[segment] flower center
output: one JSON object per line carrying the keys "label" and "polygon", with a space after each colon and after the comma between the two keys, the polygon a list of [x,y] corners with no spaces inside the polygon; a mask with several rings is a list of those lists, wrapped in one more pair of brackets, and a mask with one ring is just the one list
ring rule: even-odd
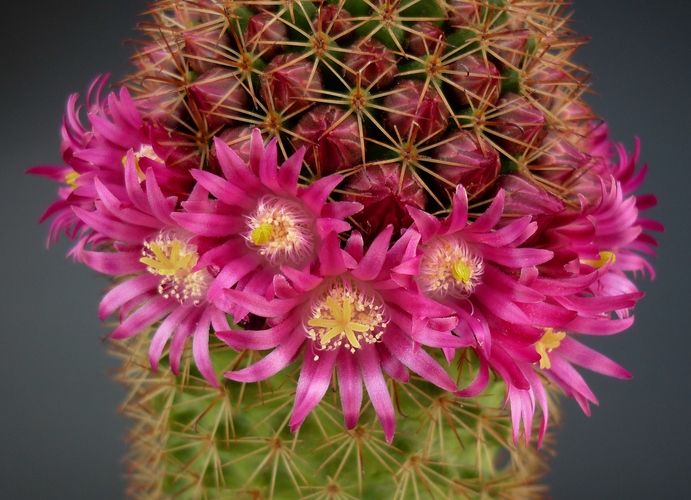
{"label": "flower center", "polygon": [[423,256],[420,267],[419,280],[423,290],[432,294],[444,295],[448,294],[459,297],[466,297],[472,294],[477,286],[481,283],[481,277],[484,270],[482,258],[474,253],[462,240],[449,237],[442,237],[434,240],[423,249]]}
{"label": "flower center", "polygon": [[342,346],[352,353],[361,348],[363,342],[371,344],[380,340],[388,323],[385,307],[379,297],[370,290],[365,289],[349,279],[335,278],[319,293],[313,303],[306,329],[309,337],[317,344],[318,348],[326,350],[333,350]]}
{"label": "flower center", "polygon": [[561,342],[566,336],[566,332],[556,332],[551,328],[546,328],[543,336],[535,345],[536,351],[540,354],[541,358],[539,362],[541,369],[551,369],[551,362],[548,355],[553,349],[558,348]]}
{"label": "flower center", "polygon": [[197,247],[171,234],[162,232],[154,241],[145,242],[140,261],[147,266],[147,271],[155,275],[161,276],[161,281],[158,287],[158,292],[166,298],[172,297],[182,305],[199,305],[204,298],[211,277],[206,269],[191,272],[198,260]]}
{"label": "flower center", "polygon": [[581,260],[581,263],[598,269],[605,265],[605,264],[611,260],[613,265],[616,261],[616,256],[613,252],[607,251],[603,251],[599,253],[599,260],[589,260],[587,259]]}
{"label": "flower center", "polygon": [[257,249],[272,265],[280,265],[285,263],[298,264],[302,263],[313,254],[314,243],[313,230],[313,218],[308,216],[300,205],[296,202],[271,196],[267,196],[260,200],[257,210],[248,219],[248,225],[249,231],[246,236],[248,243]]}

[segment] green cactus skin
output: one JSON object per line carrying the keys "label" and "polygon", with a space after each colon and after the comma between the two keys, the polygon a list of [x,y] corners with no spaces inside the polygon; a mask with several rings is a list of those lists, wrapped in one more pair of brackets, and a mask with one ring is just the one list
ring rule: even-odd
{"label": "green cactus skin", "polygon": [[[163,362],[157,374],[148,365],[148,337],[142,334],[126,342],[111,343],[111,351],[124,362],[114,377],[125,386],[128,396],[120,411],[134,422],[130,434],[128,498],[210,499],[215,498],[260,499],[347,499],[351,498],[480,499],[542,498],[547,488],[537,483],[546,471],[545,458],[552,446],[552,436],[548,433],[539,452],[535,443],[514,445],[511,438],[511,423],[508,409],[502,409],[505,389],[501,381],[493,381],[479,397],[466,399],[454,398],[429,383],[414,377],[407,385],[388,380],[398,413],[397,432],[392,444],[387,444],[371,405],[365,399],[359,425],[351,431],[345,429],[335,386],[295,434],[286,427],[291,414],[297,376],[295,364],[263,383],[245,384],[228,381],[216,390],[197,373],[190,357],[186,357],[177,378]],[[247,365],[258,353],[236,352],[222,344],[211,345],[212,360],[218,372]],[[459,353],[449,367],[461,385],[472,380],[473,360],[470,351]]]}

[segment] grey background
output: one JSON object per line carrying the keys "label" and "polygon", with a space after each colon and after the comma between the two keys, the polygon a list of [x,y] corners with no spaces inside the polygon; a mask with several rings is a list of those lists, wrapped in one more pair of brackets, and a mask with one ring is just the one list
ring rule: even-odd
{"label": "grey background", "polygon": [[[124,392],[109,380],[108,372],[114,365],[100,341],[107,331],[95,314],[106,281],[84,267],[63,259],[68,247],[64,242],[45,251],[46,226],[38,226],[36,220],[55,195],[55,184],[23,173],[33,165],[59,163],[59,129],[67,95],[84,91],[95,75],[111,71],[116,81],[126,70],[129,49],[121,42],[136,35],[133,29],[145,0],[64,0],[60,2],[42,0],[29,2],[3,2],[3,28],[0,33],[3,68],[0,77],[0,224],[2,236],[0,270],[0,496],[5,498],[46,499],[77,498],[122,499],[126,421],[115,413]],[[585,374],[602,405],[586,418],[571,399],[564,402],[564,422],[558,434],[558,452],[547,480],[556,499],[690,499],[691,393],[689,314],[691,167],[689,163],[691,100],[688,87],[691,80],[691,4],[683,1],[628,1],[574,0],[575,31],[593,39],[577,56],[594,73],[593,88],[601,96],[591,99],[596,111],[609,122],[613,137],[632,148],[635,135],[643,141],[642,159],[652,167],[643,191],[656,193],[661,203],[652,213],[668,227],[661,237],[656,281],[639,283],[648,294],[636,308],[636,324],[626,333],[588,343],[623,364],[635,375],[632,381],[612,380],[599,375]]]}

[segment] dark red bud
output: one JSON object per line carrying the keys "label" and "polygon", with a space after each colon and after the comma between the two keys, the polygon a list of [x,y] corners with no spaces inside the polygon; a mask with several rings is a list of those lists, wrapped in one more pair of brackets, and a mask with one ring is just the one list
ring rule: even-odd
{"label": "dark red bud", "polygon": [[395,54],[375,38],[368,40],[361,40],[353,45],[343,59],[343,72],[346,79],[351,85],[355,86],[359,80],[361,88],[369,88],[371,84],[373,89],[384,89],[389,87],[398,73]]}
{"label": "dark red bud", "polygon": [[427,21],[423,21],[414,24],[411,29],[412,31],[407,36],[408,51],[414,55],[419,56],[431,55],[435,54],[442,49],[445,41],[445,36],[443,30],[433,23]]}
{"label": "dark red bud", "polygon": [[452,89],[461,105],[471,104],[475,108],[480,108],[495,104],[499,98],[500,84],[500,73],[494,64],[473,53],[454,62],[450,67],[449,77],[453,83]]}
{"label": "dark red bud", "polygon": [[403,80],[395,85],[392,93],[385,97],[383,117],[384,125],[390,133],[404,141],[424,142],[438,136],[444,132],[448,125],[449,112],[443,100],[432,86],[427,86],[421,80]]}
{"label": "dark red bud", "polygon": [[544,127],[546,123],[546,119],[543,113],[526,99],[515,94],[507,93],[497,102],[497,111],[489,121],[492,130],[497,133],[497,142],[508,152],[515,155],[524,154],[526,150],[538,148],[544,136]]}
{"label": "dark red bud", "polygon": [[234,73],[222,68],[215,68],[206,72],[189,87],[189,92],[198,109],[205,117],[209,130],[216,129],[234,123],[250,101],[250,96]]}
{"label": "dark red bud", "polygon": [[261,82],[261,93],[265,101],[271,101],[276,111],[286,111],[290,113],[294,113],[309,106],[320,96],[320,92],[323,88],[321,74],[312,61],[297,53],[289,53],[275,56],[266,67]]}
{"label": "dark red bud", "polygon": [[305,146],[305,162],[312,167],[314,173],[319,173],[323,176],[347,169],[362,163],[362,154],[361,141],[357,118],[352,114],[345,116],[347,111],[335,106],[320,105],[308,111],[300,120],[294,130],[295,136],[292,142],[295,149]]}
{"label": "dark red bud", "polygon": [[284,50],[284,42],[288,41],[288,29],[281,19],[269,13],[265,12],[254,15],[249,19],[247,29],[245,34],[246,48],[248,51],[260,54],[263,59],[268,60]]}
{"label": "dark red bud", "polygon": [[322,32],[335,41],[340,44],[345,43],[352,38],[354,31],[354,26],[351,14],[339,5],[335,4],[322,4],[314,21],[315,26],[320,28]]}

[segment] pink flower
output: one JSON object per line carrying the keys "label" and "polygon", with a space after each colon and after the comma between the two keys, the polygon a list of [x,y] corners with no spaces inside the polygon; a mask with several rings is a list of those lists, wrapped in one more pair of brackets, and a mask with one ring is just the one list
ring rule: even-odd
{"label": "pink flower", "polygon": [[64,232],[71,240],[80,236],[80,240],[72,254],[76,256],[85,243],[90,229],[71,211],[73,206],[91,210],[98,195],[94,182],[97,177],[117,199],[127,200],[123,167],[128,149],[133,150],[139,178],[144,179],[144,172],[149,168],[153,169],[166,195],[188,193],[192,180],[187,171],[190,167],[190,162],[180,160],[185,154],[175,150],[166,132],[143,120],[127,90],[123,88],[117,93],[110,93],[103,102],[99,97],[106,82],[106,77],[95,79],[87,94],[87,109],[88,127],[83,126],[79,116],[82,106],[77,106],[78,94],[73,94],[69,99],[62,129],[62,156],[67,166],[44,166],[30,169],[29,173],[41,175],[63,183],[58,192],[60,199],[52,204],[41,217],[41,222],[54,216],[49,233],[49,242],[56,240],[60,232]]}
{"label": "pink flower", "polygon": [[226,294],[255,314],[269,318],[271,327],[266,330],[218,332],[218,336],[235,348],[262,350],[273,349],[266,357],[245,369],[224,374],[231,380],[251,382],[267,379],[291,364],[304,344],[305,348],[290,427],[295,431],[321,400],[330,385],[335,365],[346,427],[350,429],[356,427],[362,400],[363,381],[389,442],[393,439],[395,424],[394,410],[383,373],[405,383],[408,379],[407,367],[441,388],[454,392],[456,385],[447,373],[421,346],[451,349],[462,346],[464,342],[449,332],[457,325],[452,310],[424,296],[417,287],[397,277],[394,271],[416,266],[419,235],[414,231],[408,231],[388,250],[393,228],[387,227],[372,243],[366,253],[360,233],[353,232],[342,251],[335,231],[326,237],[319,253],[317,269],[311,273],[282,268],[285,275],[275,278],[276,297],[272,301],[246,291],[227,290]]}
{"label": "pink flower", "polygon": [[332,231],[339,233],[350,229],[350,224],[343,220],[360,209],[362,205],[352,202],[326,202],[332,191],[344,178],[339,175],[326,176],[303,189],[298,183],[304,149],[299,150],[279,167],[277,159],[277,147],[275,138],[264,148],[259,130],[255,128],[251,139],[249,166],[231,149],[219,139],[215,139],[215,150],[223,177],[199,170],[191,172],[199,185],[212,195],[213,199],[196,199],[181,203],[186,212],[173,214],[172,218],[181,226],[194,233],[208,250],[200,260],[199,267],[212,266],[220,270],[209,290],[208,298],[240,321],[247,315],[247,309],[237,307],[223,292],[227,289],[238,288],[268,298],[274,296],[273,277],[283,267],[302,269],[310,266],[318,254],[321,238]]}
{"label": "pink flower", "polygon": [[415,222],[413,227],[422,235],[421,251],[422,255],[419,269],[414,271],[415,279],[426,295],[452,308],[458,316],[459,324],[455,332],[486,355],[491,352],[493,339],[486,317],[495,316],[515,325],[532,325],[539,316],[545,313],[541,306],[544,296],[521,283],[515,276],[535,274],[537,266],[551,259],[553,253],[545,249],[517,248],[532,235],[538,226],[526,216],[516,220],[500,229],[494,230],[501,219],[504,201],[504,192],[500,191],[485,212],[472,223],[468,224],[468,204],[466,192],[461,185],[454,195],[452,212],[444,222],[428,213],[412,207],[407,208]]}
{"label": "pink flower", "polygon": [[171,216],[177,205],[177,198],[164,196],[152,168],[148,169],[142,184],[134,152],[130,150],[127,154],[124,170],[127,200],[120,199],[97,177],[94,181],[95,197],[93,211],[75,205],[73,209],[77,217],[99,237],[90,239],[92,250],[82,249],[79,255],[88,266],[102,273],[115,276],[118,284],[105,295],[99,306],[99,316],[104,319],[119,309],[120,324],[110,335],[116,339],[128,338],[150,327],[156,328],[149,350],[150,364],[156,371],[166,343],[172,337],[169,356],[171,369],[178,374],[181,356],[187,339],[193,337],[193,357],[202,375],[214,386],[218,386],[208,351],[210,329],[227,330],[229,326],[224,313],[207,300],[207,291],[214,278],[211,270],[198,265],[202,251],[196,243],[192,234],[180,227]]}

